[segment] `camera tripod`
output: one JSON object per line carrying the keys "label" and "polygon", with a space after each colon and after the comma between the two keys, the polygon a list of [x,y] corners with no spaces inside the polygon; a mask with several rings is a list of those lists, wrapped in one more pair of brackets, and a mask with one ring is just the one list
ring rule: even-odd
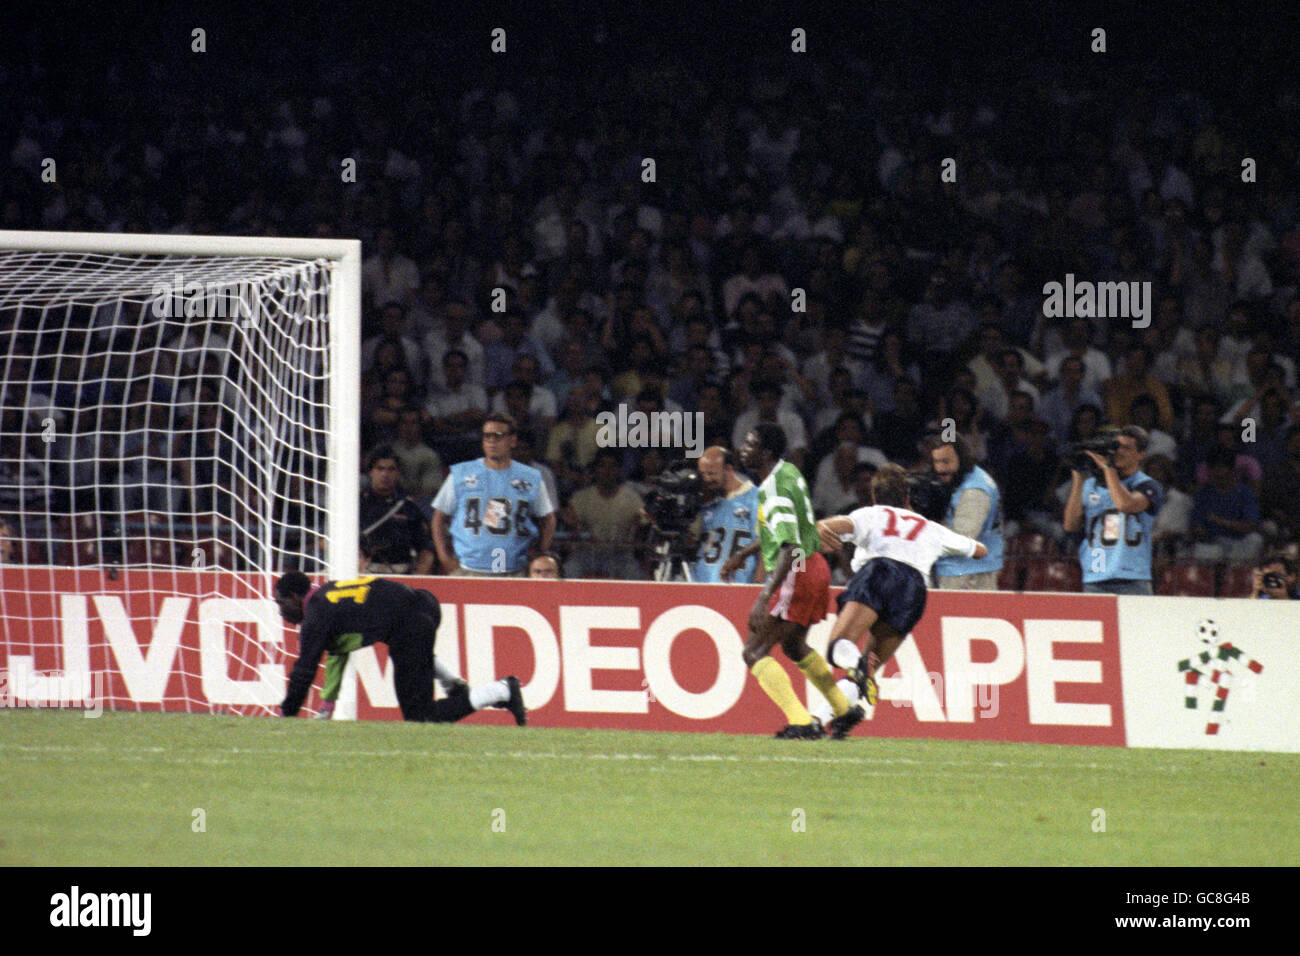
{"label": "camera tripod", "polygon": [[692,582],[693,577],[688,559],[679,549],[679,535],[664,535],[655,545],[653,551],[656,557],[653,580],[657,582],[685,581]]}

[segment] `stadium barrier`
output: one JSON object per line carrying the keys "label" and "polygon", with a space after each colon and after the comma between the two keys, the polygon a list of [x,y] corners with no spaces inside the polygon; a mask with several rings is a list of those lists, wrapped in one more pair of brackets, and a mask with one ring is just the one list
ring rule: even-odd
{"label": "stadium barrier", "polygon": [[[925,616],[880,678],[880,701],[859,735],[1101,745],[1300,752],[1300,604],[1242,600],[932,591]],[[475,685],[512,672],[522,679],[532,726],[770,734],[782,718],[741,663],[742,629],[758,587],[637,582],[493,580],[437,577],[408,580],[437,594],[444,608],[437,653]],[[223,582],[223,597],[212,597],[214,571],[151,573],[126,570],[112,575],[91,569],[50,569],[49,588],[32,589],[33,569],[0,568],[0,590],[5,594],[5,639],[0,648],[0,706],[56,706],[92,676],[107,708],[267,713],[280,701],[297,647],[296,630],[282,626],[273,602],[257,598],[259,578]],[[356,715],[364,720],[399,718],[385,647],[355,653]],[[820,696],[778,651],[779,659],[812,705]],[[812,629],[810,643],[824,652],[831,620]],[[510,722],[505,713],[491,710],[469,718],[482,723]]]}

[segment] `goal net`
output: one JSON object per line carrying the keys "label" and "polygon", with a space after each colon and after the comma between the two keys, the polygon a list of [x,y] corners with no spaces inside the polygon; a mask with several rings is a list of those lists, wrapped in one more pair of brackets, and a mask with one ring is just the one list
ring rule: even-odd
{"label": "goal net", "polygon": [[356,572],[358,445],[359,243],[351,241],[0,232],[0,706],[67,706],[251,713],[270,711],[282,699],[289,648],[271,594],[273,580],[287,568],[346,579]]}

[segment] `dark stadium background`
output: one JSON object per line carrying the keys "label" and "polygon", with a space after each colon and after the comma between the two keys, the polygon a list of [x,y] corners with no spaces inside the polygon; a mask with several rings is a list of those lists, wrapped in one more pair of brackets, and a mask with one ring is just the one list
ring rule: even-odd
{"label": "dark stadium background", "polygon": [[[589,258],[582,290],[601,302],[640,255],[610,229],[609,214],[646,155],[657,160],[657,184],[637,186],[637,200],[663,220],[643,264],[648,279],[659,279],[671,246],[686,249],[707,307],[726,411],[743,412],[769,340],[749,349],[753,327],[723,309],[725,282],[739,271],[744,245],[718,232],[741,209],[793,234],[759,239],[764,271],[816,300],[810,316],[768,302],[780,340],[801,366],[821,348],[821,329],[853,322],[873,265],[884,266],[877,305],[907,341],[901,368],[917,372],[922,408],[912,415],[889,411],[896,371],[866,361],[871,344],[851,342],[865,360],[854,380],[876,406],[862,442],[913,465],[914,443],[941,414],[954,371],[973,355],[973,337],[946,354],[925,353],[908,332],[934,270],[949,265],[956,297],[1039,360],[1049,350],[1023,321],[1044,283],[1074,272],[1098,279],[1140,275],[1178,298],[1182,316],[1153,343],[1158,355],[1184,326],[1226,328],[1228,308],[1244,301],[1250,342],[1300,362],[1300,168],[1300,98],[1294,66],[1295,14],[1285,5],[1097,5],[1048,4],[854,4],[854,12],[719,5],[519,5],[471,11],[416,7],[225,5],[217,12],[127,3],[104,8],[13,7],[0,34],[0,228],[360,237],[369,256],[382,229],[393,229],[399,251],[484,318],[495,264],[518,274],[509,247],[536,270],[540,299],[522,304],[529,319],[556,289],[565,265],[535,249],[537,207],[554,194],[570,160],[581,156],[579,196],[605,233],[600,254]],[[1070,587],[1071,546],[1054,528],[1051,491],[1067,478],[1057,443],[1026,458],[1033,423],[988,422],[988,463],[1022,532],[1005,586]],[[1186,265],[1172,283],[1163,200],[1147,208],[1115,152],[1131,132],[1124,162],[1146,161],[1158,193],[1165,161],[1186,175],[1194,198],[1185,218],[1213,249],[1216,229],[1239,222],[1272,290],[1229,289],[1208,260]],[[1244,472],[1267,520],[1265,547],[1294,547],[1300,531],[1300,464],[1278,429],[1265,445],[1232,449],[1259,462]],[[1193,541],[1175,531],[1158,554],[1165,592],[1240,593],[1249,581],[1217,559],[1197,569]],[[1182,383],[1173,362],[1175,487],[1193,499],[1199,490],[1195,465],[1210,444],[1190,431],[1197,390]],[[671,394],[682,353],[682,317],[662,295],[650,303],[669,349],[654,362]],[[810,439],[803,467],[811,482],[836,439],[813,426],[830,401],[822,395],[796,404]],[[607,389],[620,379],[633,344],[620,315],[611,352],[586,339],[588,363],[603,366]],[[771,114],[778,130],[799,129],[799,149],[786,161],[755,149],[749,132]],[[839,242],[800,237],[791,212],[820,201],[834,209]],[[1129,334],[1115,323],[1093,340],[1117,368]],[[1014,262],[1023,280],[1016,296],[995,288],[987,266]],[[275,110],[287,101],[303,146],[265,145],[285,124]],[[28,330],[8,312],[0,332],[0,357]],[[393,149],[420,169],[403,181],[384,172]],[[567,500],[590,476],[557,467],[561,497]],[[59,184],[41,183],[34,157],[58,158]],[[646,491],[640,455],[627,454],[623,477]],[[428,428],[427,440],[450,466],[459,450]],[[1217,412],[1226,412],[1247,385],[1223,382]],[[512,120],[494,114],[495,96],[508,90],[518,107]],[[895,147],[902,178],[884,182],[880,160]],[[937,184],[942,158],[957,160],[956,188]],[[358,158],[358,183],[339,182],[341,158]],[[378,308],[366,299],[365,337],[379,335]],[[489,52],[490,29],[506,29],[508,53]],[[792,28],[807,29],[808,54],[790,52]],[[1091,28],[1106,28],[1107,53],[1089,52]],[[363,451],[389,434],[362,421]],[[547,432],[532,422],[535,455],[547,458]],[[1241,157],[1257,161],[1258,182],[1241,183]],[[207,53],[189,51],[194,27],[206,30]],[[383,387],[368,375],[364,419]],[[37,342],[37,370],[49,366],[51,340]],[[730,438],[730,422],[709,421],[710,435]],[[465,239],[448,245],[447,222],[459,223]],[[1291,378],[1286,405],[1293,426],[1297,393]],[[432,390],[419,382],[412,403],[421,408]],[[6,448],[2,463],[11,475],[22,463]],[[503,192],[515,214],[493,216]],[[329,115],[311,116],[317,98],[329,100]],[[477,90],[488,107],[466,105]],[[0,516],[20,510],[5,497]]]}

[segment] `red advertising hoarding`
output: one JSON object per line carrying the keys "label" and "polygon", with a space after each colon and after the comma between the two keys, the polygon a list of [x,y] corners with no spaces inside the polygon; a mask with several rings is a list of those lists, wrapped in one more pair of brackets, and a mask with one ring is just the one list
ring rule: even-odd
{"label": "red advertising hoarding", "polygon": [[[742,629],[758,587],[614,582],[503,581],[438,577],[406,580],[436,593],[444,608],[437,648],[440,657],[475,685],[513,672],[523,681],[531,726],[771,734],[784,720],[741,662]],[[1,568],[5,638],[0,648],[0,672],[43,675],[83,670],[102,675],[105,707],[262,713],[279,700],[296,651],[296,632],[279,624],[274,603],[256,597],[264,578],[218,580],[215,572],[123,572],[112,581],[100,572]],[[880,675],[880,702],[857,735],[1124,745],[1116,599],[1107,596],[934,592],[915,632]],[[377,645],[374,660],[358,659],[358,716],[363,719],[398,719],[385,650]],[[808,698],[808,682],[778,651],[798,690]],[[509,722],[509,715],[494,710],[469,717],[472,722]],[[809,642],[824,648],[830,621],[815,628]]]}

